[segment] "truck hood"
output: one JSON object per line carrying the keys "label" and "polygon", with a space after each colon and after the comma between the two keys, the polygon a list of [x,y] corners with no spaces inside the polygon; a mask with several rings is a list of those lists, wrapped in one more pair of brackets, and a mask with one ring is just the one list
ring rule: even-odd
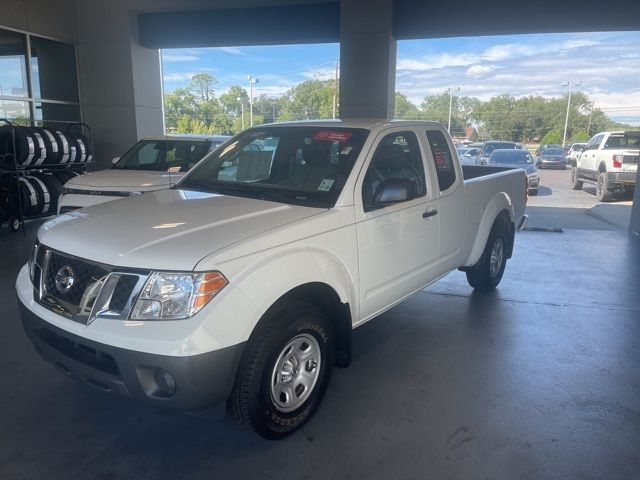
{"label": "truck hood", "polygon": [[270,202],[261,200],[174,189],[167,189],[89,207],[62,215],[44,224],[38,232],[38,241],[49,247],[79,257],[115,266],[162,270],[192,270],[203,257],[243,240],[326,211],[323,209]]}
{"label": "truck hood", "polygon": [[105,189],[129,189],[142,191],[161,188],[166,188],[176,184],[178,180],[184,176],[184,173],[170,173],[163,171],[148,171],[108,169],[88,173],[75,177],[68,181],[64,186],[68,188]]}

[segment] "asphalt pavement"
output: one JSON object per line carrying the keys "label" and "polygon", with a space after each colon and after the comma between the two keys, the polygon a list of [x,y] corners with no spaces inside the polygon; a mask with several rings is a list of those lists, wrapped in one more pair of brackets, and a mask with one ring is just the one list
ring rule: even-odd
{"label": "asphalt pavement", "polygon": [[585,183],[582,190],[578,191],[572,190],[570,184],[570,169],[564,170],[540,170],[541,180],[538,196],[529,196],[527,207],[527,212],[529,216],[528,226],[536,228],[549,228],[603,230],[627,230],[631,213],[632,195],[621,196],[608,203],[600,203],[595,196],[595,185]]}

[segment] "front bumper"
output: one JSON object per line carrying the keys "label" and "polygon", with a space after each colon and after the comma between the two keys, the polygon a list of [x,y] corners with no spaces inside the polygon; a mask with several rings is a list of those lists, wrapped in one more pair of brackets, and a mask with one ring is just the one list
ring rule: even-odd
{"label": "front bumper", "polygon": [[637,177],[637,172],[607,172],[607,180],[609,184],[616,184],[635,185]]}
{"label": "front bumper", "polygon": [[[25,332],[33,344],[37,353],[68,376],[106,392],[132,397],[149,405],[188,410],[210,407],[225,401],[231,391],[244,348],[244,343],[193,356],[169,356],[140,352],[95,342],[56,327],[39,317],[18,300],[21,319]],[[170,375],[168,382],[166,374]]]}
{"label": "front bumper", "polygon": [[537,163],[537,167],[540,168],[556,168],[565,169],[566,167],[566,162],[564,161],[541,161]]}
{"label": "front bumper", "polygon": [[528,177],[528,190],[537,190],[539,187],[540,179],[539,175],[535,177]]}

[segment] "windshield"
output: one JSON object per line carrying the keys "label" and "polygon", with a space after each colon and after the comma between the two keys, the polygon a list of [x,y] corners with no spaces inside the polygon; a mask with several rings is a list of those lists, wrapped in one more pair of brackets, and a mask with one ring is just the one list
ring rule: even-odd
{"label": "windshield", "polygon": [[509,142],[491,142],[486,144],[483,148],[483,153],[486,155],[490,155],[494,150],[499,149],[515,149],[516,147],[515,143]]}
{"label": "windshield", "polygon": [[204,154],[204,141],[162,140],[142,140],[136,144],[122,157],[118,161],[112,168],[116,169],[131,170],[160,171],[186,172],[200,160]]}
{"label": "windshield", "polygon": [[542,155],[557,156],[563,156],[564,154],[564,150],[560,148],[548,148],[542,151]]}
{"label": "windshield", "polygon": [[529,153],[525,151],[518,149],[513,150],[497,150],[493,152],[490,158],[490,163],[503,164],[527,164],[534,163]]}
{"label": "windshield", "polygon": [[368,134],[368,130],[330,127],[296,127],[268,127],[249,130],[241,133],[224,147],[209,155],[205,161],[179,184],[177,188],[188,189],[295,204],[328,208],[334,205]]}

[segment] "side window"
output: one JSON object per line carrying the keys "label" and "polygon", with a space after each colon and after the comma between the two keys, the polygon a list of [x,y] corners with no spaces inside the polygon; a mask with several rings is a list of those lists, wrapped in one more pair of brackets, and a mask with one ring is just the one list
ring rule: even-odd
{"label": "side window", "polygon": [[620,135],[614,136],[616,135],[610,135],[605,144],[603,148],[606,149],[622,149],[623,147],[623,143],[624,137]]}
{"label": "side window", "polygon": [[603,137],[602,135],[597,135],[591,139],[585,149],[586,150],[594,150],[598,149]]}
{"label": "side window", "polygon": [[448,143],[443,133],[438,130],[426,131],[426,133],[433,157],[437,174],[440,191],[444,191],[451,187],[456,182],[456,174],[455,167]]}
{"label": "side window", "polygon": [[146,143],[143,147],[139,149],[136,155],[137,158],[131,163],[137,166],[143,166],[154,165],[157,160],[159,151],[156,143]]}
{"label": "side window", "polygon": [[379,144],[374,154],[364,178],[362,189],[363,202],[365,211],[369,211],[375,208],[374,202],[382,184],[386,181],[396,179],[406,179],[413,183],[412,190],[414,190],[413,198],[424,196],[426,192],[426,185],[422,158],[417,138],[413,131],[393,133],[385,136]]}

